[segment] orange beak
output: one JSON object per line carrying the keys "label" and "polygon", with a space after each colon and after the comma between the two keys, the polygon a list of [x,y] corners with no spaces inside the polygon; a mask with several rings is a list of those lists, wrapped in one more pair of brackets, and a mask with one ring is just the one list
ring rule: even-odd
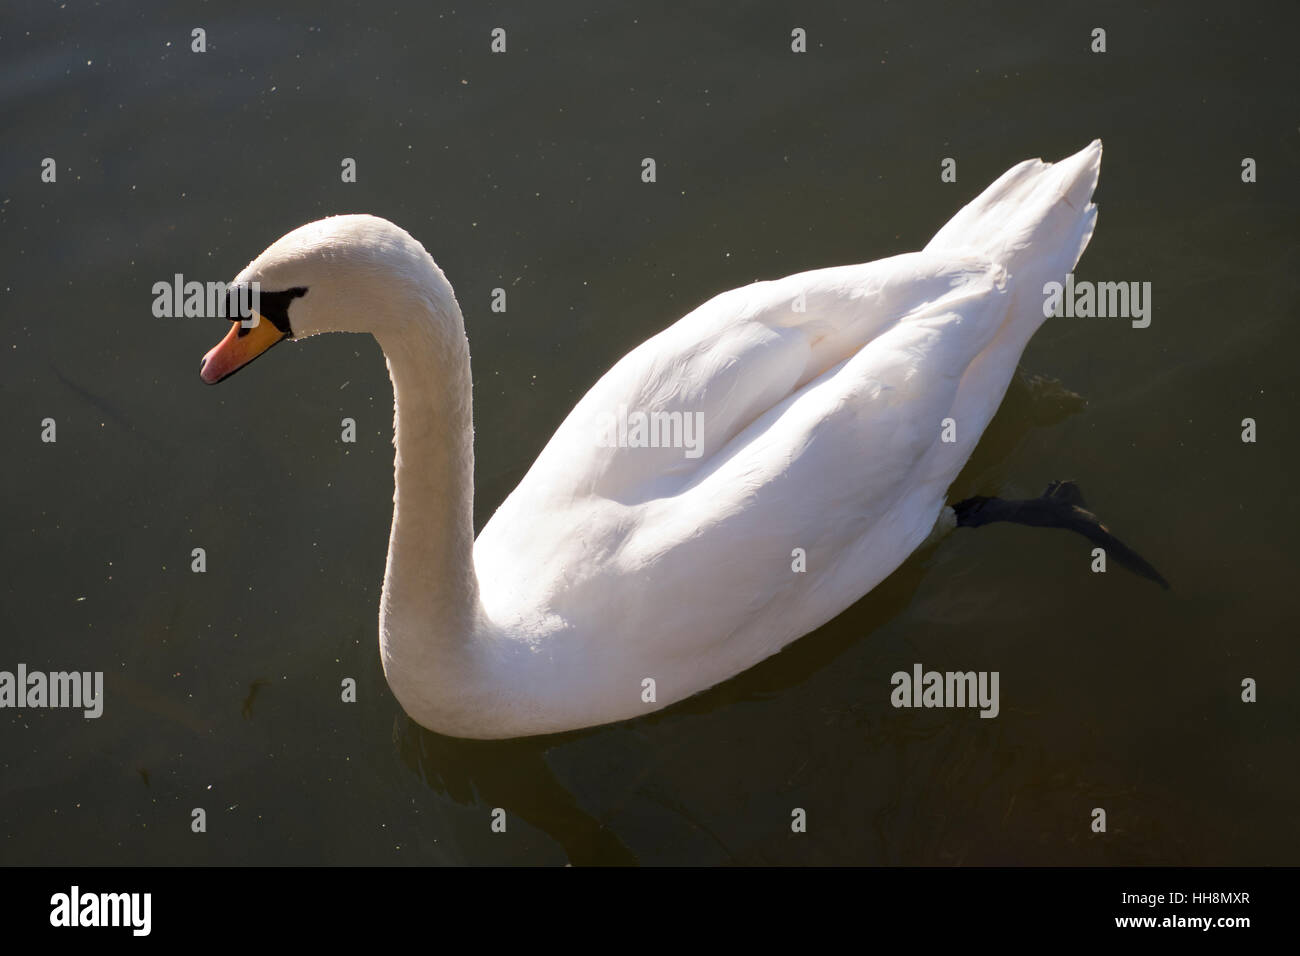
{"label": "orange beak", "polygon": [[228,334],[202,358],[200,374],[205,383],[214,384],[226,378],[249,363],[286,337],[273,323],[255,312],[256,324],[246,329],[238,319],[234,321]]}

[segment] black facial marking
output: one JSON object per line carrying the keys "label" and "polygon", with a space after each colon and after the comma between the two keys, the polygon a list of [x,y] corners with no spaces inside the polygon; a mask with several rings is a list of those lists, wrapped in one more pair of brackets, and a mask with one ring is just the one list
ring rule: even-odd
{"label": "black facial marking", "polygon": [[[305,287],[296,287],[276,292],[261,291],[259,295],[259,313],[287,337],[292,338],[294,334],[289,322],[288,313],[289,305],[294,298],[304,296],[309,290]],[[241,324],[237,337],[241,337],[247,334],[249,329]]]}

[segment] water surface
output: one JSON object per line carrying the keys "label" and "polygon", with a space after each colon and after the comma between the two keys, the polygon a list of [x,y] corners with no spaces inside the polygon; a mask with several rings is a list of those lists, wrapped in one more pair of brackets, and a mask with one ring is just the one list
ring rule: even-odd
{"label": "water surface", "polygon": [[[100,721],[61,711],[0,711],[0,863],[491,863],[1240,864],[1296,861],[1297,732],[1295,355],[1300,347],[1295,19],[1288,5],[1094,3],[1085,14],[1037,4],[648,5],[560,3],[338,5],[233,3],[191,10],[151,0],[129,4],[13,5],[0,22],[3,427],[0,667],[104,670],[107,702]],[[1097,319],[1050,320],[1024,353],[1021,374],[953,494],[1035,495],[1053,478],[1076,478],[1100,515],[1173,582],[1169,594],[1123,572],[1091,575],[1081,540],[1009,525],[955,534],[916,555],[848,612],[749,673],[646,719],[555,737],[483,744],[442,738],[411,724],[387,691],[376,651],[376,614],[391,510],[391,393],[379,347],[367,337],[337,335],[282,349],[218,390],[201,386],[196,367],[225,324],[151,317],[151,285],[176,273],[226,280],[284,231],[327,214],[365,211],[393,219],[424,242],[454,284],[466,314],[476,385],[477,525],[483,525],[581,394],[626,351],[713,294],[755,280],[918,249],[956,209],[1017,160],[1072,154],[1096,136],[1105,140],[1098,227],[1078,277],[1153,283],[1152,326]],[[914,664],[1001,672],[1002,714],[892,709],[888,676]],[[507,28],[508,54],[489,54],[489,30]],[[791,27],[808,30],[809,53],[789,53]],[[339,704],[342,678],[358,680],[359,703]],[[358,443],[338,442],[340,418],[358,421]],[[1242,678],[1259,680],[1259,703],[1239,702]],[[190,833],[191,808],[208,810],[209,833]],[[1104,838],[1087,829],[1096,806],[1110,814]],[[939,182],[941,158],[957,158],[958,182]],[[1259,182],[1240,182],[1243,156],[1258,159]],[[1107,28],[1108,53],[1089,52],[1089,32]],[[508,834],[489,832],[493,807],[508,811]],[[208,573],[190,573],[191,548],[206,548]],[[341,158],[358,159],[358,182],[340,182]],[[807,810],[808,833],[790,833],[791,808]],[[39,442],[42,418],[58,421],[58,443]],[[658,183],[639,182],[644,156],[657,159]],[[1259,442],[1240,442],[1242,418],[1259,422]],[[495,287],[509,290],[506,315],[488,308]],[[194,26],[207,30],[207,53],[189,52]],[[57,184],[39,181],[45,156],[57,159]]]}

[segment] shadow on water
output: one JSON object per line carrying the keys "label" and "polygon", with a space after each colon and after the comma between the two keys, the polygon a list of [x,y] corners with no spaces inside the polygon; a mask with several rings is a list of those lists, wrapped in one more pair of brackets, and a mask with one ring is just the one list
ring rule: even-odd
{"label": "shadow on water", "polygon": [[[996,494],[1001,490],[998,475],[1001,463],[1012,455],[1031,430],[1055,425],[1082,411],[1087,405],[1086,399],[1070,390],[1057,380],[1038,375],[1032,375],[1019,370],[1013,377],[999,409],[981,437],[970,459],[954,481],[949,491],[949,502],[957,501],[977,493]],[[1071,477],[1086,483],[1086,476],[1044,475],[1040,481],[1044,485],[1055,479]]]}
{"label": "shadow on water", "polygon": [[480,741],[446,737],[427,730],[408,718],[398,717],[394,727],[395,744],[403,764],[417,773],[432,790],[464,806],[477,804],[503,808],[509,816],[516,816],[540,830],[560,844],[571,864],[634,865],[639,860],[607,826],[580,807],[574,795],[558,778],[546,760],[547,751],[586,732],[492,741]]}
{"label": "shadow on water", "polygon": [[[572,864],[636,865],[638,857],[605,822],[585,810],[548,764],[547,754],[552,749],[595,733],[595,729],[556,735],[498,741],[477,741],[446,737],[424,729],[410,719],[398,717],[393,735],[400,759],[434,791],[464,806],[483,805],[502,808],[556,840]],[[943,542],[932,539],[911,555],[893,574],[832,622],[736,677],[665,709],[630,723],[648,728],[682,715],[712,713],[741,701],[769,697],[798,685],[837,659],[848,647],[868,638],[908,606],[928,572],[931,558]],[[953,489],[997,489],[999,466],[1033,428],[1056,424],[1083,408],[1085,401],[1053,380],[1017,374],[1002,405]],[[651,776],[655,766],[649,764],[627,785],[627,792],[613,801],[605,816],[611,818]],[[658,754],[658,763],[671,756],[672,744]]]}

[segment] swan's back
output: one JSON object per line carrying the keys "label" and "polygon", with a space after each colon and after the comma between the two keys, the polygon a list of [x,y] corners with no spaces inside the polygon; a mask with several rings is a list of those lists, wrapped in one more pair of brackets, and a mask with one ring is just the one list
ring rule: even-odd
{"label": "swan's back", "polygon": [[[1043,285],[1071,270],[1092,235],[1101,146],[1098,142],[1056,165],[1029,160],[1008,171],[941,229],[923,251],[860,265],[817,270],[722,293],[628,354],[597,382],[566,419],[526,476],[484,529],[474,551],[485,611],[507,631],[529,630],[531,656],[546,641],[556,707],[585,708],[597,724],[646,709],[625,682],[656,675],[660,705],[694,693],[742,670],[833,617],[891,573],[931,530],[954,479],[1001,401],[1026,342],[1043,321]],[[698,415],[698,448],[608,447],[608,422],[638,412],[648,416]],[[791,570],[795,548],[806,554],[806,573]],[[956,442],[941,441],[945,419],[955,424]]]}

